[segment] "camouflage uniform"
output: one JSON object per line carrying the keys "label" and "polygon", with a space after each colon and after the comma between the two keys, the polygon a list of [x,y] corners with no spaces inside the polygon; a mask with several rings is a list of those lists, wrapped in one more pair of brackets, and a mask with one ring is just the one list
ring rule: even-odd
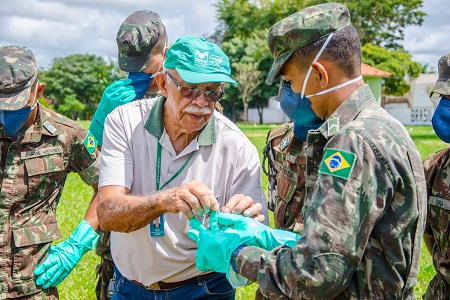
{"label": "camouflage uniform", "polygon": [[77,172],[86,184],[93,185],[98,181],[99,165],[98,151],[89,154],[84,145],[86,131],[81,126],[67,118],[39,105],[37,118],[34,124],[26,128],[22,128],[17,139],[13,140],[0,129],[1,139],[0,147],[1,151],[1,173],[0,212],[0,299],[23,297],[33,299],[45,299],[46,295],[51,299],[58,298],[56,287],[43,291],[35,284],[33,273],[35,266],[45,258],[47,250],[53,241],[61,237],[56,220],[56,208],[59,201],[68,172]]}
{"label": "camouflage uniform", "polygon": [[[436,274],[431,281],[423,298],[426,299],[450,299],[450,193],[450,147],[440,151],[429,156],[424,162],[425,175],[427,183],[428,207],[427,222],[424,237],[427,243],[427,248],[432,248],[431,253]],[[438,63],[439,77],[434,87],[431,92],[430,97],[434,92],[449,99],[450,91],[450,52],[441,57]],[[449,126],[448,119],[442,119],[440,124],[436,124],[434,119],[439,108],[438,106],[433,117],[433,127],[438,135],[439,129],[435,127],[443,125],[442,130]]]}
{"label": "camouflage uniform", "polygon": [[420,247],[425,222],[426,206],[425,181],[418,151],[403,126],[378,105],[367,84],[354,92],[330,117],[317,131],[310,132],[307,137],[306,200],[304,211],[304,228],[301,239],[292,249],[285,246],[277,248],[271,252],[255,247],[245,247],[238,256],[238,272],[249,279],[258,283],[264,295],[269,298],[336,299],[415,299],[413,288],[417,281]]}
{"label": "camouflage uniform", "polygon": [[305,179],[306,161],[305,144],[296,138],[293,131],[293,123],[288,123],[271,130],[268,134],[266,146],[264,149],[264,157],[268,159],[269,172],[265,172],[269,179],[268,193],[269,199],[268,208],[274,212],[275,227],[299,233],[303,230],[302,211],[305,195]]}
{"label": "camouflage uniform", "polygon": [[427,224],[425,230],[425,235],[434,240],[433,254],[432,252],[433,263],[437,273],[431,281],[425,294],[423,299],[450,299],[450,268],[448,267],[450,263],[450,197],[450,148],[446,148],[430,156],[424,161],[425,177],[427,182],[428,206]]}

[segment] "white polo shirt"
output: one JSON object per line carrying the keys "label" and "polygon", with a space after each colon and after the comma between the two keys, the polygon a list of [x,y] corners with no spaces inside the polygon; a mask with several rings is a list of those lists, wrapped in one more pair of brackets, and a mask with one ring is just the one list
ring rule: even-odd
{"label": "white polo shirt", "polygon": [[[215,195],[220,195],[219,202],[222,207],[232,195],[239,193],[250,196],[255,203],[260,202],[263,207],[262,213],[267,217],[267,207],[261,184],[260,161],[256,148],[235,125],[220,113],[215,112],[198,136],[182,152],[177,155],[165,130],[162,120],[163,105],[166,98],[162,97],[155,102],[148,99],[138,100],[117,108],[106,118],[103,140],[99,186],[117,185],[126,187],[135,195],[145,195],[156,192],[156,165],[158,140],[162,146],[161,159],[161,186],[182,167],[193,151],[192,157],[183,171],[164,188],[173,188],[195,179],[210,187]],[[111,232],[111,250],[113,259],[121,274],[131,280],[135,280],[145,285],[149,285],[158,281],[173,282],[181,281],[202,274],[195,266],[196,243],[188,237],[186,231],[188,220],[182,213],[174,214],[168,213],[164,215],[164,237],[150,237],[150,225],[130,233]]]}

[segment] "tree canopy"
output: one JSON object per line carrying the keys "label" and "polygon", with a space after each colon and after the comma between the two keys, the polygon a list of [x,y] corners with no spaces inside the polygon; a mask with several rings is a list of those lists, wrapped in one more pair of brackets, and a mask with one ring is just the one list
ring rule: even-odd
{"label": "tree canopy", "polygon": [[[251,64],[260,75],[262,82],[256,88],[240,87],[239,89],[248,91],[244,101],[237,87],[228,87],[224,103],[225,112],[234,116],[235,110],[230,113],[230,109],[244,108],[244,116],[246,109],[245,101],[252,107],[260,107],[261,103],[277,93],[277,83],[270,86],[263,83],[268,74],[273,60],[267,44],[267,35],[271,26],[280,20],[308,6],[331,1],[315,0],[221,0],[216,5],[219,23],[214,35],[209,38],[220,44],[232,61],[232,75],[239,76],[239,66],[243,67]],[[402,94],[410,88],[401,77],[406,74],[417,76],[416,68],[418,64],[411,61],[411,55],[402,50],[400,43],[403,39],[404,29],[411,25],[421,25],[425,14],[421,10],[424,0],[347,0],[343,2],[349,9],[352,23],[359,32],[362,45],[370,43],[363,54],[369,56],[363,60],[369,64],[387,71],[391,72],[394,76],[386,81],[387,85],[386,91],[393,95]],[[384,64],[380,63],[384,60],[369,53],[373,47],[387,51],[384,56],[392,56],[399,60],[391,67],[387,68],[388,61],[393,63],[393,59],[386,59]],[[254,84],[246,79],[241,85]],[[400,70],[399,65],[408,66]],[[260,48],[256,51],[255,45]]]}
{"label": "tree canopy", "polygon": [[100,100],[103,92],[106,87],[115,80],[125,76],[113,62],[106,62],[102,57],[89,54],[75,54],[66,57],[54,59],[51,66],[48,70],[41,70],[39,76],[41,82],[45,83],[44,96],[57,102],[53,104],[57,112],[64,114],[70,117],[88,118],[93,116]]}

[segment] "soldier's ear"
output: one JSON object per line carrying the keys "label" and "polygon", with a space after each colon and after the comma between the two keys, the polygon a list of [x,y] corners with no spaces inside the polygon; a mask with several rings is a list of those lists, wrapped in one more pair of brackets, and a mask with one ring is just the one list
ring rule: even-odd
{"label": "soldier's ear", "polygon": [[37,92],[36,98],[40,98],[42,95],[45,88],[45,84],[43,83],[38,83]]}
{"label": "soldier's ear", "polygon": [[316,80],[316,81],[320,86],[322,88],[327,88],[328,86],[329,79],[329,75],[327,70],[325,66],[318,61],[311,63],[312,70],[311,77],[309,80],[313,79],[314,76]]}

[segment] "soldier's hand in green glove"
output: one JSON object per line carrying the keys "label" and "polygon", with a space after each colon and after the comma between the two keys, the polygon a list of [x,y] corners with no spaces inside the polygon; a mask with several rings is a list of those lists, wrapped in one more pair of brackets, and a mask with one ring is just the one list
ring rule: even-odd
{"label": "soldier's hand in green glove", "polygon": [[210,225],[213,230],[218,230],[222,232],[238,234],[242,238],[250,238],[253,242],[253,243],[266,250],[271,250],[278,246],[286,245],[292,248],[301,237],[301,236],[293,232],[271,228],[251,218],[240,215],[224,213],[211,214]]}
{"label": "soldier's hand in green glove", "polygon": [[36,277],[36,284],[41,286],[45,289],[56,286],[65,279],[86,252],[94,248],[99,236],[93,229],[87,221],[83,220],[77,227],[68,240],[61,242],[55,246],[51,246],[47,258],[34,270],[34,274]]}
{"label": "soldier's hand in green glove", "polygon": [[136,98],[135,88],[131,85],[132,81],[131,79],[120,79],[122,80],[117,80],[107,87],[103,93],[98,107],[95,113],[90,126],[89,129],[94,136],[98,142],[101,147],[102,144],[102,140],[105,120],[108,114],[112,112],[117,107],[130,102]]}
{"label": "soldier's hand in green glove", "polygon": [[196,262],[197,268],[203,271],[214,271],[222,273],[227,273],[229,270],[231,256],[233,251],[242,244],[252,244],[250,238],[241,238],[238,234],[232,233],[228,233],[217,231],[212,231],[201,224],[201,222],[196,219],[191,219],[190,224],[192,228],[188,233],[188,236],[198,243],[198,249],[196,255]]}

